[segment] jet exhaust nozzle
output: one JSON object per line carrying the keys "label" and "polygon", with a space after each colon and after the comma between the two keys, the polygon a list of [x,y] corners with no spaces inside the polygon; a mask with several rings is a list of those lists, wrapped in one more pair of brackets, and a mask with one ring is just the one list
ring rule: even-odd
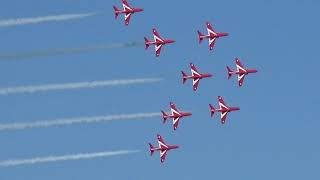
{"label": "jet exhaust nozzle", "polygon": [[165,124],[168,117],[168,115],[163,111],[161,111],[163,115],[163,124]]}
{"label": "jet exhaust nozzle", "polygon": [[152,156],[154,152],[154,148],[152,144],[150,143],[148,143],[150,148],[150,156]]}
{"label": "jet exhaust nozzle", "polygon": [[212,118],[215,112],[215,109],[213,105],[209,104],[210,110],[210,114]]}
{"label": "jet exhaust nozzle", "polygon": [[187,79],[187,74],[183,71],[181,71],[183,80],[183,83],[184,85]]}

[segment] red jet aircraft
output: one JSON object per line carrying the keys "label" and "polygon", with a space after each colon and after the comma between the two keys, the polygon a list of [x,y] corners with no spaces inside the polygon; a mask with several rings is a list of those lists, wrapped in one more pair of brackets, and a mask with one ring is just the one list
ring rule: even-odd
{"label": "red jet aircraft", "polygon": [[245,76],[249,74],[250,73],[255,73],[258,71],[255,69],[245,69],[243,65],[241,63],[239,58],[236,58],[235,63],[236,63],[237,71],[233,71],[232,69],[227,66],[228,74],[228,79],[230,79],[232,75],[238,75],[238,81],[240,88],[243,84]]}
{"label": "red jet aircraft", "polygon": [[232,111],[237,111],[241,109],[238,107],[228,107],[223,100],[221,96],[218,96],[218,98],[220,109],[216,109],[212,106],[214,105],[209,104],[210,107],[211,117],[213,116],[215,112],[221,112],[221,124],[224,124],[228,113]]}
{"label": "red jet aircraft", "polygon": [[174,149],[176,149],[180,147],[176,145],[167,145],[159,134],[157,136],[159,146],[160,147],[156,148],[150,143],[149,142],[150,150],[150,155],[152,156],[155,150],[156,151],[160,151],[160,156],[161,162],[162,164],[165,160],[166,155],[167,151]]}
{"label": "red jet aircraft", "polygon": [[119,14],[125,14],[125,25],[129,25],[130,19],[132,14],[134,14],[134,13],[143,11],[143,8],[133,8],[128,4],[127,0],[122,0],[123,8],[123,10],[119,10],[116,6],[113,6],[116,20]]}
{"label": "red jet aircraft", "polygon": [[199,73],[199,72],[196,67],[193,63],[190,63],[191,72],[191,76],[188,76],[184,71],[180,71],[182,72],[183,80],[183,84],[185,83],[187,79],[193,79],[193,90],[196,91],[198,87],[199,83],[201,79],[206,78],[212,77],[212,75],[210,74],[206,74],[208,73],[203,74]]}
{"label": "red jet aircraft", "polygon": [[192,114],[188,112],[181,112],[178,110],[177,109],[174,103],[170,102],[171,114],[171,115],[166,114],[164,111],[161,111],[163,115],[163,123],[165,123],[168,118],[172,118],[173,120],[173,127],[175,131],[178,127],[180,118],[187,116],[191,116]]}
{"label": "red jet aircraft", "polygon": [[198,33],[199,43],[201,43],[203,39],[207,38],[208,40],[209,38],[209,47],[211,51],[214,48],[216,39],[221,37],[228,36],[228,33],[219,33],[214,31],[210,23],[208,22],[206,23],[207,27],[208,34],[206,35],[202,34],[199,30]]}
{"label": "red jet aircraft", "polygon": [[176,40],[166,39],[162,39],[156,29],[153,29],[153,31],[154,41],[150,41],[145,37],[144,36],[145,44],[145,49],[147,50],[150,45],[155,45],[156,57],[159,57],[160,55],[162,46],[166,44],[174,43],[175,41]]}

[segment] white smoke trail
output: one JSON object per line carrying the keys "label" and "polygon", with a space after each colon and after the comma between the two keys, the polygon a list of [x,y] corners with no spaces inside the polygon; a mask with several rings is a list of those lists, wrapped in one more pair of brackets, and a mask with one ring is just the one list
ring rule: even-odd
{"label": "white smoke trail", "polygon": [[4,20],[0,20],[0,27],[7,27],[21,25],[31,24],[35,24],[44,22],[57,21],[63,21],[75,19],[79,19],[95,15],[97,13],[86,13],[82,14],[67,14],[48,16],[36,17],[26,18],[10,19]]}
{"label": "white smoke trail", "polygon": [[40,57],[44,57],[62,55],[71,54],[86,53],[93,52],[101,50],[105,50],[119,48],[125,48],[138,46],[142,46],[144,44],[141,42],[131,42],[127,43],[122,43],[104,44],[88,46],[84,47],[70,48],[52,49],[35,51],[27,52],[21,52],[5,53],[1,53],[0,56],[0,60],[16,60],[32,58]]}
{"label": "white smoke trail", "polygon": [[84,82],[71,83],[59,84],[52,84],[42,85],[28,86],[12,87],[4,88],[0,88],[0,95],[5,95],[21,93],[29,93],[44,92],[58,90],[82,89],[85,88],[93,88],[111,86],[129,85],[132,84],[153,83],[161,81],[163,79],[157,78],[140,78],[142,79],[137,79],[117,80],[100,81]]}
{"label": "white smoke trail", "polygon": [[41,163],[45,163],[63,161],[77,160],[88,159],[100,158],[112,156],[123,155],[135,153],[140,152],[137,150],[122,150],[118,151],[109,151],[90,153],[72,154],[68,155],[58,156],[38,157],[33,158],[29,159],[22,159],[12,160],[0,161],[0,166],[3,167],[17,166],[21,165],[25,165],[29,164],[29,165]]}
{"label": "white smoke trail", "polygon": [[161,116],[161,113],[154,112],[152,113],[146,113],[126,114],[119,115],[99,116],[87,117],[69,118],[50,120],[45,121],[41,121],[22,123],[1,124],[0,125],[0,131],[11,130],[20,130],[34,128],[45,128],[55,126],[63,126],[77,124],[84,124],[95,123],[108,122],[118,120],[140,119],[145,118],[143,119],[157,117]]}

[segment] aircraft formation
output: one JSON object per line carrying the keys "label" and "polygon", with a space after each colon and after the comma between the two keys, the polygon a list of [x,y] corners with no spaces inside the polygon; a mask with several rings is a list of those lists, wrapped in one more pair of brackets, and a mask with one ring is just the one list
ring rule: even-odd
{"label": "aircraft formation", "polygon": [[[215,48],[215,44],[217,39],[228,36],[229,34],[225,32],[216,32],[210,23],[206,21],[207,34],[205,35],[199,31],[196,32],[198,33],[199,45],[204,39],[208,39],[210,52]],[[186,74],[184,71],[181,71],[182,75],[182,83],[185,84],[188,79],[192,80],[193,87],[193,91],[197,91],[199,84],[200,80],[213,77],[213,75],[208,73],[200,73],[194,64],[190,62],[191,75]],[[174,103],[170,101],[170,106],[171,112],[169,113],[162,111],[163,121],[164,125],[168,119],[172,119],[173,125],[173,131],[177,130],[180,120],[185,117],[192,116],[192,113],[179,111]],[[234,75],[238,75],[238,85],[239,87],[243,86],[244,80],[247,75],[258,72],[256,69],[246,69],[241,63],[239,58],[236,58],[235,61],[236,66],[236,70],[233,70],[227,65],[228,80]],[[146,51],[150,45],[155,45],[155,56],[160,57],[162,47],[167,44],[175,43],[175,40],[171,39],[162,39],[155,27],[152,30],[154,41],[147,40],[149,39],[144,36],[145,46]],[[238,111],[241,109],[238,107],[231,107],[226,104],[221,96],[218,96],[219,109],[214,108],[213,104],[209,104],[210,115],[212,118],[215,112],[219,112],[220,114],[221,124],[225,124],[229,112]],[[161,135],[157,134],[158,147],[154,147],[150,142],[149,147],[150,155],[152,156],[156,150],[160,152],[160,160],[162,164],[165,161],[166,155],[168,151],[179,148],[179,146],[175,145],[170,145],[166,144]],[[132,15],[137,12],[142,12],[144,8],[134,8],[130,6],[127,0],[122,0],[123,10],[119,10],[116,6],[113,6],[116,20],[119,14],[124,14],[125,21],[125,25],[128,26]]]}

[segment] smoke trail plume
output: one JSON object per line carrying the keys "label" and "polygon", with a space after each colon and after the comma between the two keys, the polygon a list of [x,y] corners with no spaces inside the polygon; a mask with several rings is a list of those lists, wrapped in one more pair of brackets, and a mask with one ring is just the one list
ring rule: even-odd
{"label": "smoke trail plume", "polygon": [[58,156],[38,157],[33,158],[29,159],[22,159],[12,160],[0,161],[0,166],[2,167],[6,167],[24,165],[29,165],[41,163],[45,163],[63,161],[80,160],[87,159],[91,159],[107,157],[113,156],[124,155],[140,152],[137,150],[121,150],[119,151],[109,151],[90,153],[72,154],[68,155]]}
{"label": "smoke trail plume", "polygon": [[32,24],[36,24],[45,22],[56,21],[64,21],[68,20],[79,19],[95,15],[97,13],[86,13],[82,14],[67,14],[48,16],[36,17],[26,18],[10,19],[4,20],[0,20],[0,27],[7,27],[21,25]]}
{"label": "smoke trail plume", "polygon": [[82,124],[97,123],[114,121],[119,120],[140,119],[144,118],[144,119],[156,117],[160,117],[161,113],[154,112],[152,113],[144,113],[128,114],[116,115],[102,116],[84,117],[70,118],[41,121],[22,123],[1,124],[0,125],[0,131],[11,130],[19,130],[35,128],[44,128],[56,126],[62,126],[78,124]]}
{"label": "smoke trail plume", "polygon": [[28,86],[12,87],[4,88],[0,88],[0,95],[5,95],[23,93],[30,93],[43,92],[59,90],[84,89],[82,88],[93,88],[111,86],[129,85],[132,84],[153,83],[161,81],[163,79],[157,78],[140,78],[142,79],[137,79],[117,80],[100,81],[82,82],[73,83],[57,84],[52,84],[42,85]]}
{"label": "smoke trail plume", "polygon": [[128,43],[122,43],[106,44],[94,45],[85,47],[71,48],[52,49],[44,50],[29,52],[8,53],[4,53],[0,54],[0,60],[12,60],[27,59],[39,57],[45,57],[70,54],[86,53],[104,50],[120,48],[125,48],[138,46],[142,46],[143,44],[144,43],[136,42],[130,42]]}

